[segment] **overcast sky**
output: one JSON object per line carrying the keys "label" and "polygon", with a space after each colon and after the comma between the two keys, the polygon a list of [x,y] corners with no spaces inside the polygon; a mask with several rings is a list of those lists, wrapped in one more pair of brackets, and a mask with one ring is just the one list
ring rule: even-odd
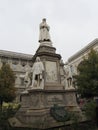
{"label": "overcast sky", "polygon": [[53,43],[53,46],[57,48],[56,52],[60,54],[65,62],[70,56],[71,56],[84,47],[96,38],[98,38],[98,0],[0,0],[0,50],[5,50],[24,53],[28,54],[32,54],[34,55],[39,45],[38,41],[39,35],[39,24],[41,23],[42,19],[42,18],[46,18],[47,22],[50,27],[50,31],[51,39]]}

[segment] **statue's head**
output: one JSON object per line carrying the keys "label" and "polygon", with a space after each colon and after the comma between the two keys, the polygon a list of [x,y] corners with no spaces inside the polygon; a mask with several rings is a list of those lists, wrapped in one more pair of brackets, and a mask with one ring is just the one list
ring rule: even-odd
{"label": "statue's head", "polygon": [[43,18],[42,21],[45,22],[46,22],[46,18]]}
{"label": "statue's head", "polygon": [[40,62],[40,57],[36,57],[36,62]]}

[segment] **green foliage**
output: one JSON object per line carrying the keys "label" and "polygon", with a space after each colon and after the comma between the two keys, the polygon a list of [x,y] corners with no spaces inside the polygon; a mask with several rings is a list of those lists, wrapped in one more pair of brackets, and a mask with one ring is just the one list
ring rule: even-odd
{"label": "green foliage", "polygon": [[0,120],[4,121],[2,120],[6,120],[10,117],[14,117],[13,116],[17,111],[19,109],[19,105],[16,106],[18,107],[13,108],[13,106],[9,104],[7,107],[3,107],[2,111],[0,111],[0,116],[1,114],[0,119]]}
{"label": "green foliage", "polygon": [[5,100],[5,102],[9,102],[13,101],[16,96],[15,91],[16,93],[16,88],[14,87],[15,85],[15,76],[12,70],[8,64],[3,64],[0,70],[0,104],[2,107],[2,104]]}
{"label": "green foliage", "polygon": [[72,130],[80,130],[79,123],[79,122],[81,119],[81,118],[80,114],[75,112],[71,112],[70,115],[71,115],[71,119],[70,120],[72,121],[72,125],[71,123]]}
{"label": "green foliage", "polygon": [[80,93],[82,97],[93,97],[98,95],[98,53],[94,50],[92,49],[88,55],[88,56],[87,60],[85,57],[84,59],[79,65],[77,69],[78,69],[78,75],[75,76],[76,82],[77,87],[78,85],[78,93]]}
{"label": "green foliage", "polygon": [[96,110],[95,112],[96,108],[96,102],[94,100],[90,100],[90,101],[86,103],[84,107],[85,109],[84,110],[86,111],[84,111],[87,118],[92,120],[95,121],[96,115]]}
{"label": "green foliage", "polygon": [[[75,112],[71,112],[70,114],[71,116],[71,120],[72,124],[71,124],[69,129],[67,130],[96,130],[96,126],[94,122],[90,121],[85,122],[81,122],[82,117],[81,116],[79,113]],[[65,128],[66,130],[66,125]]]}
{"label": "green foliage", "polygon": [[0,110],[0,128],[5,129],[7,130],[8,126],[8,118],[13,117],[17,111],[20,107],[20,104],[16,104],[12,103],[14,104],[7,104],[6,106],[2,106],[2,110]]}

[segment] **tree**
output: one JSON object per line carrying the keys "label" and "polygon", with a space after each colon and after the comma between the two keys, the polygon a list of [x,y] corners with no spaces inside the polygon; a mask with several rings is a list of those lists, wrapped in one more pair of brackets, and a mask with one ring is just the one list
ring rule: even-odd
{"label": "tree", "polygon": [[3,102],[10,102],[14,100],[16,96],[15,91],[16,93],[16,88],[14,87],[15,85],[15,77],[14,73],[10,67],[9,65],[4,63],[1,68],[0,71],[0,104],[2,109],[2,106]]}
{"label": "tree", "polygon": [[76,84],[78,88],[78,90],[77,88],[79,94],[83,97],[89,98],[90,97],[98,96],[98,53],[94,50],[92,49],[88,55],[88,58],[84,58],[82,62],[79,64],[77,69],[78,71],[78,75],[75,76],[76,80]]}

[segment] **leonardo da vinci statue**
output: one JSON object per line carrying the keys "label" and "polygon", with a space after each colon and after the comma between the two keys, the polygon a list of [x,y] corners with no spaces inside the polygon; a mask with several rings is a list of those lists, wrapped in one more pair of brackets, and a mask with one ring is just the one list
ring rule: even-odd
{"label": "leonardo da vinci statue", "polygon": [[43,20],[42,18],[42,23],[40,23],[40,28],[39,26],[40,31],[39,40],[40,44],[42,42],[51,42],[50,36],[49,32],[50,28],[46,22],[46,21],[45,17]]}

